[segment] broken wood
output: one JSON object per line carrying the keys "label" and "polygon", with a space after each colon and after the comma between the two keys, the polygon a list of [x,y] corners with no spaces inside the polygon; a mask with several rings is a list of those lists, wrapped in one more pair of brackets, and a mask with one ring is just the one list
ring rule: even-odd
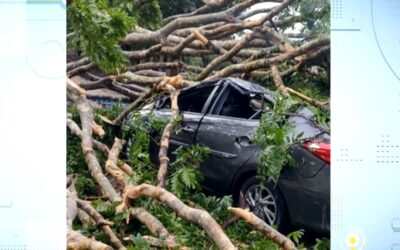
{"label": "broken wood", "polygon": [[232,66],[228,66],[212,76],[206,79],[211,80],[216,79],[230,75],[235,73],[248,72],[262,68],[268,67],[268,66],[281,63],[286,60],[290,59],[319,47],[327,45],[331,42],[329,38],[321,38],[309,42],[303,45],[296,48],[292,51],[281,54],[272,58],[260,59],[245,63],[230,65]]}
{"label": "broken wood", "polygon": [[72,230],[72,225],[73,221],[77,215],[78,208],[74,194],[67,190],[67,249],[72,250],[80,249],[99,250],[112,250],[112,248],[104,243],[100,242],[93,238],[89,238],[85,236],[78,231]]}
{"label": "broken wood", "polygon": [[251,212],[240,208],[229,207],[228,210],[240,217],[247,223],[251,225],[254,229],[262,233],[267,237],[272,240],[285,250],[297,250],[297,249],[292,241],[288,238],[267,224],[266,223],[266,222],[262,220]]}
{"label": "broken wood", "polygon": [[78,208],[77,213],[77,217],[78,217],[80,222],[83,224],[95,225],[95,221],[84,211],[82,209]]}
{"label": "broken wood", "polygon": [[100,227],[104,234],[109,240],[114,247],[119,250],[123,250],[127,249],[125,247],[112,230],[110,226],[113,226],[113,223],[109,221],[104,219],[104,217],[93,208],[89,202],[83,200],[77,199],[76,198],[77,205],[79,208],[83,210],[93,218],[96,224]]}
{"label": "broken wood", "polygon": [[93,113],[92,109],[87,100],[85,95],[74,89],[75,91],[71,90],[69,94],[77,106],[80,116],[82,127],[82,142],[81,147],[87,164],[92,176],[99,186],[102,193],[106,196],[112,201],[120,201],[121,197],[116,191],[108,179],[104,175],[101,167],[98,161],[93,149],[92,126],[94,120],[93,117]]}
{"label": "broken wood", "polygon": [[131,165],[130,167],[127,163],[120,161],[118,161],[118,167],[122,170],[129,176],[131,176],[133,173],[133,169],[132,171]]}
{"label": "broken wood", "polygon": [[232,250],[236,248],[225,234],[219,224],[211,217],[209,213],[201,209],[192,208],[186,205],[173,194],[162,188],[146,184],[142,184],[137,186],[128,186],[123,193],[123,202],[117,207],[117,211],[123,211],[130,208],[130,199],[137,199],[144,196],[156,199],[168,206],[179,216],[188,221],[196,224],[203,228],[208,235],[215,243],[220,250]]}
{"label": "broken wood", "polygon": [[[67,118],[67,126],[70,130],[72,134],[77,136],[82,139],[82,132],[78,125],[71,119]],[[95,140],[93,140],[93,145],[95,149],[100,151],[104,153],[106,155],[108,155],[109,151],[109,150],[108,146],[99,141]]]}
{"label": "broken wood", "polygon": [[93,133],[97,135],[101,138],[103,138],[105,134],[105,133],[104,129],[94,121],[92,123],[92,127]]}
{"label": "broken wood", "polygon": [[[162,248],[175,249],[177,246],[176,242],[172,242],[167,239],[161,239],[150,236],[143,236],[142,239],[143,239],[149,243],[151,247],[152,246]],[[178,248],[181,249],[183,248]]]}
{"label": "broken wood", "polygon": [[159,239],[164,239],[164,243],[166,243],[168,248],[173,248],[177,246],[177,243],[175,237],[168,232],[168,231],[160,221],[155,217],[143,208],[130,208],[130,215],[138,220],[142,223],[148,228],[151,233]]}
{"label": "broken wood", "polygon": [[285,94],[283,95],[288,95],[288,92],[285,86],[281,77],[277,66],[275,65],[271,65],[271,72],[273,79],[273,81],[278,92]]}
{"label": "broken wood", "polygon": [[205,79],[212,71],[214,69],[219,65],[228,60],[229,60],[235,55],[254,37],[255,33],[251,31],[251,33],[246,34],[244,38],[243,38],[231,49],[225,53],[220,56],[216,58],[210,63],[207,66],[198,76],[197,79],[199,81]]}
{"label": "broken wood", "polygon": [[108,173],[114,177],[122,188],[127,184],[129,180],[129,176],[119,167],[118,166],[118,157],[126,141],[115,138],[114,143],[109,153],[107,161],[106,160],[105,168]]}
{"label": "broken wood", "polygon": [[159,160],[160,164],[157,176],[157,186],[163,188],[165,187],[167,171],[169,163],[168,153],[169,143],[170,138],[176,123],[179,115],[179,111],[178,102],[179,91],[177,90],[171,85],[167,82],[166,86],[170,92],[171,106],[171,115],[169,121],[165,127],[161,137],[160,143],[159,156]]}
{"label": "broken wood", "polygon": [[328,106],[326,106],[330,103],[326,102],[321,102],[305,95],[299,92],[292,89],[293,88],[286,87],[286,89],[289,93],[298,97],[308,103],[314,106],[318,107],[322,109],[328,109]]}
{"label": "broken wood", "polygon": [[[310,67],[319,66],[329,74],[329,38],[325,38],[309,41],[310,37],[307,33],[297,34],[282,33],[291,23],[308,21],[307,17],[279,15],[294,0],[271,0],[277,3],[274,7],[248,8],[262,1],[250,0],[234,2],[223,0],[204,0],[205,5],[189,13],[180,14],[166,18],[162,27],[154,31],[137,26],[124,39],[121,51],[130,60],[129,71],[116,75],[108,75],[96,66],[89,57],[78,58],[75,52],[71,57],[75,61],[67,63],[67,76],[79,75],[72,80],[67,78],[68,97],[78,106],[82,130],[72,119],[67,119],[67,126],[73,135],[80,137],[82,141],[82,150],[91,175],[97,185],[99,193],[86,197],[86,202],[75,197],[79,204],[76,213],[80,220],[97,224],[111,240],[113,248],[124,248],[119,238],[132,241],[133,237],[127,237],[124,227],[112,229],[112,224],[89,209],[91,199],[100,199],[104,201],[122,201],[117,210],[126,210],[130,217],[136,219],[149,229],[151,236],[142,236],[151,246],[165,248],[184,249],[157,218],[142,207],[129,208],[129,200],[144,196],[156,199],[170,207],[181,217],[203,228],[219,249],[234,249],[235,247],[222,230],[242,217],[236,213],[221,226],[202,208],[190,201],[186,205],[176,197],[161,187],[165,187],[169,164],[168,153],[170,139],[179,116],[178,97],[179,89],[194,85],[204,80],[214,80],[224,77],[238,77],[245,78],[263,77],[272,78],[278,91],[298,98],[313,105],[323,108],[328,108],[327,102],[320,102],[284,85],[287,79],[297,73],[310,72]],[[169,94],[171,99],[171,116],[162,134],[159,156],[160,164],[157,175],[157,187],[145,184],[134,187],[129,185],[129,179],[136,170],[117,158],[125,141],[115,138],[112,148],[93,138],[93,134],[105,137],[101,127],[94,123],[91,99],[106,98],[113,101],[123,101],[129,103],[114,120],[99,116],[104,123],[119,127],[130,112],[154,101],[155,96]],[[71,228],[68,231],[68,248],[111,249],[108,245],[86,237]],[[100,166],[94,150],[102,152],[108,157],[105,166],[106,176]],[[134,0],[135,4],[149,4],[149,0]],[[253,100],[251,106],[261,109],[261,103]],[[235,242],[235,246],[246,247],[242,242]],[[116,96],[107,97],[107,93],[113,92]],[[123,189],[123,198],[119,192]]]}
{"label": "broken wood", "polygon": [[150,91],[144,94],[143,94],[133,102],[124,108],[124,109],[112,122],[112,124],[119,125],[120,125],[122,121],[129,113],[140,105],[145,99],[151,95],[151,93]]}
{"label": "broken wood", "polygon": [[85,89],[82,88],[77,84],[69,78],[66,79],[67,83],[67,88],[72,89],[70,90],[75,90],[81,95],[85,94],[86,93]]}

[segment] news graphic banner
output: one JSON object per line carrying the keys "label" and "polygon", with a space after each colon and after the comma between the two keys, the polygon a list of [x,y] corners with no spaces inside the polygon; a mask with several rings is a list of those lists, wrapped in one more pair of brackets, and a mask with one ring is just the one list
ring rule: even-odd
{"label": "news graphic banner", "polygon": [[63,1],[38,1],[0,0],[0,112],[1,121],[0,126],[0,250],[40,249],[45,250],[65,249],[65,184],[65,133],[61,133],[65,127],[65,78],[66,44],[66,7]]}
{"label": "news graphic banner", "polygon": [[400,31],[400,0],[332,0],[331,25],[331,39],[332,43],[331,58],[331,114],[332,128],[331,211],[331,249],[343,249],[400,250]]}

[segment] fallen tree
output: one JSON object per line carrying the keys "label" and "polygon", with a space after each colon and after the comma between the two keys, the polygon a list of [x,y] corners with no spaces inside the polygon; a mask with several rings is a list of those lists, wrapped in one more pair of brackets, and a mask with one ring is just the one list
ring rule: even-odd
{"label": "fallen tree", "polygon": [[[134,1],[130,9],[123,0],[119,6],[112,0],[103,6],[91,1],[76,0],[68,4],[70,19],[68,41],[74,49],[69,50],[67,69],[67,91],[70,107],[67,121],[69,145],[74,141],[80,147],[68,150],[80,156],[68,163],[72,180],[67,192],[67,248],[73,249],[125,249],[130,246],[140,247],[143,241],[146,246],[169,249],[203,249],[215,246],[220,249],[246,248],[254,239],[264,247],[274,244],[285,249],[297,249],[292,241],[263,222],[248,211],[229,208],[236,215],[229,220],[228,207],[232,202],[202,195],[196,200],[188,199],[189,191],[184,195],[172,193],[168,179],[174,174],[168,154],[169,142],[179,120],[179,93],[181,89],[195,85],[204,80],[216,80],[222,77],[238,77],[255,81],[284,94],[301,100],[325,112],[329,107],[329,97],[313,91],[292,79],[314,78],[312,87],[326,89],[326,86],[317,86],[319,80],[329,80],[329,63],[330,39],[326,33],[320,32],[316,35],[313,30],[323,29],[327,25],[318,15],[327,15],[328,5],[314,1],[311,10],[305,11],[300,3],[291,0],[273,1],[248,0],[239,2],[223,1],[209,1],[186,13],[177,13],[162,19],[158,16],[153,17],[160,22],[153,27],[148,27],[149,20],[143,21],[140,11],[149,15],[159,13],[157,1]],[[170,95],[172,114],[161,132],[158,170],[150,170],[149,156],[144,148],[136,148],[134,165],[119,157],[127,142],[122,140],[123,122],[128,115],[154,100],[159,95]],[[93,100],[105,98],[126,102],[125,107],[119,106],[118,112],[97,108]],[[134,139],[145,146],[151,138],[145,133],[144,125],[139,123]],[[237,218],[244,218],[246,222],[261,232],[253,239],[249,231],[243,232]],[[225,204],[219,209],[213,209],[211,205],[216,200]],[[304,26],[300,32],[296,34],[295,24]],[[266,7],[256,7],[260,3],[267,3]],[[102,39],[105,33],[109,34],[109,39]]]}
{"label": "fallen tree", "polygon": [[[229,76],[256,77],[266,79],[273,79],[271,68],[277,66],[284,81],[295,74],[304,73],[305,68],[316,66],[328,71],[330,44],[328,36],[323,33],[317,36],[303,27],[308,35],[303,38],[290,38],[298,36],[286,34],[286,29],[297,24],[320,26],[314,29],[327,29],[329,23],[322,22],[322,17],[317,15],[327,15],[328,3],[324,2],[311,4],[310,10],[306,11],[299,7],[301,3],[294,3],[295,7],[288,7],[293,1],[289,0],[279,1],[267,1],[268,7],[260,8],[254,6],[265,1],[249,0],[236,4],[205,5],[190,14],[177,15],[166,19],[158,29],[153,31],[137,26],[123,38],[124,49],[121,56],[130,60],[131,66],[125,68],[124,63],[110,69],[104,66],[106,62],[90,60],[90,56],[96,56],[96,50],[91,50],[88,56],[67,63],[67,74],[71,77],[75,75],[85,76],[86,72],[97,68],[105,70],[105,74],[114,73],[91,82],[79,80],[78,84],[84,89],[91,90],[107,88],[133,100],[151,98],[148,88],[152,89],[163,80],[165,76],[173,76],[179,74],[182,78],[182,86],[196,84],[192,79],[199,81],[205,79],[216,79]],[[314,99],[288,85],[289,94],[307,101],[311,104],[321,108],[326,101],[309,101]],[[203,62],[192,64],[195,59],[197,63],[199,56]],[[82,30],[76,27],[75,36]],[[292,16],[287,14],[300,11]],[[139,87],[144,84],[147,88]],[[74,22],[70,26],[75,27]],[[115,122],[121,122],[120,118]],[[93,41],[98,42],[94,37]]]}

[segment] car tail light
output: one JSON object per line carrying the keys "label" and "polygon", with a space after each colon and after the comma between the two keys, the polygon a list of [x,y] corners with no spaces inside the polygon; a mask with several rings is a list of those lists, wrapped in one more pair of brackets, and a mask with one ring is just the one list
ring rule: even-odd
{"label": "car tail light", "polygon": [[331,155],[330,148],[330,144],[328,143],[319,142],[315,141],[308,141],[303,144],[303,147],[313,154],[327,163],[330,163],[330,153]]}

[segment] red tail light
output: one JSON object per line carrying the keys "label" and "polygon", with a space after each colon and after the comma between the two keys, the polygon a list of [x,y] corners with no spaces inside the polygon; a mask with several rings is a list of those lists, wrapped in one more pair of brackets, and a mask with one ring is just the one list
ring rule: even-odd
{"label": "red tail light", "polygon": [[330,163],[330,144],[326,143],[312,141],[308,141],[303,144],[303,147],[309,151],[313,154],[327,163]]}

